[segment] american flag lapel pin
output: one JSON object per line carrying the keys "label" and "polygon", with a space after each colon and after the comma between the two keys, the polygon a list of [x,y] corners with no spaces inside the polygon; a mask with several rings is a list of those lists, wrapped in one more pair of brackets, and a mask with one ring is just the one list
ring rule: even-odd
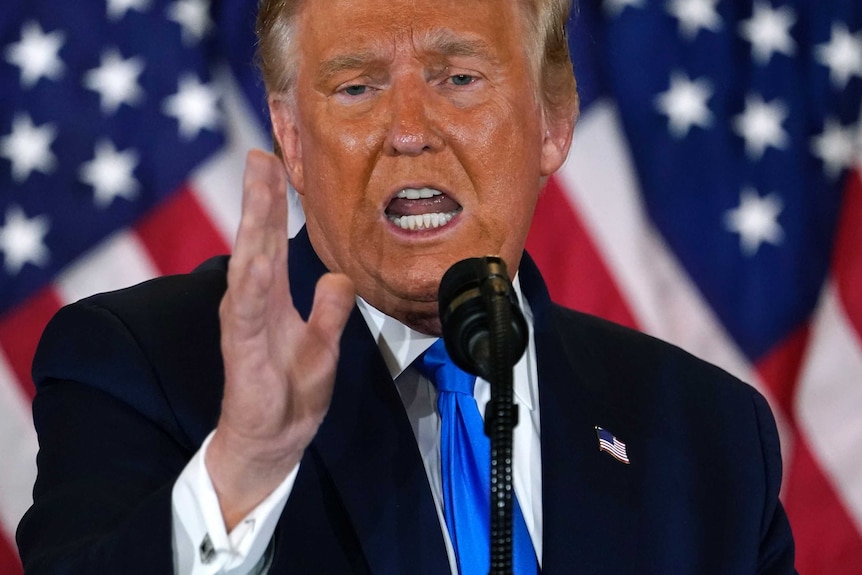
{"label": "american flag lapel pin", "polygon": [[626,445],[610,432],[602,427],[596,426],[595,428],[597,433],[599,450],[604,451],[608,453],[617,460],[626,464],[630,464],[626,449]]}

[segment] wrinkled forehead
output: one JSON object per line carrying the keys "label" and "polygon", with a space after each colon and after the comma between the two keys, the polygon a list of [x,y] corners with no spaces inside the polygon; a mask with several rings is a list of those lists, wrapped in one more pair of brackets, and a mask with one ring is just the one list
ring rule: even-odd
{"label": "wrinkled forehead", "polygon": [[524,31],[517,0],[426,0],[419,2],[412,0],[306,0],[298,15],[297,38],[301,55],[313,55],[326,59],[340,53],[354,53],[392,51],[410,49],[418,53],[491,56],[495,53],[503,52],[524,44]]}
{"label": "wrinkled forehead", "polygon": [[289,12],[297,15],[311,14],[331,23],[335,23],[335,15],[341,21],[348,21],[352,23],[358,23],[369,17],[379,22],[385,17],[386,21],[406,26],[418,20],[424,15],[431,17],[442,17],[451,22],[456,22],[465,17],[483,13],[488,16],[487,21],[493,23],[493,16],[510,12],[512,7],[523,7],[526,0],[338,0],[286,0],[293,5]]}

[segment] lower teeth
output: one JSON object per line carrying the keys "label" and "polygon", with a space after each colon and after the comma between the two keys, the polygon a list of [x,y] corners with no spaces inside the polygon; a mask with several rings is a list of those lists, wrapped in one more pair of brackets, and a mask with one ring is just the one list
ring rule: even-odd
{"label": "lower teeth", "polygon": [[447,225],[457,212],[452,212],[444,213],[436,213],[416,215],[396,216],[390,216],[390,220],[396,225],[406,230],[417,230],[437,228]]}

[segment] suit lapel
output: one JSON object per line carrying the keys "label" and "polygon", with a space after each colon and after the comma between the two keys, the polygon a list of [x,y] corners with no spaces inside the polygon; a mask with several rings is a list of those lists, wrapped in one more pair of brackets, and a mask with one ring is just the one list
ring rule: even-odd
{"label": "suit lapel", "polygon": [[[449,567],[441,529],[422,460],[402,402],[375,342],[358,310],[354,309],[342,336],[341,353],[330,410],[311,446],[329,475],[341,499],[372,572],[382,574],[401,573],[432,574],[449,573]],[[326,271],[314,253],[304,231],[290,245],[291,287],[296,307],[305,318],[310,310],[316,279]]]}
{"label": "suit lapel", "polygon": [[[630,420],[604,392],[604,383],[607,378],[589,352],[590,342],[583,339],[569,320],[561,321],[559,308],[552,305],[543,282],[531,260],[526,255],[520,269],[521,284],[533,310],[537,355],[541,422],[543,512],[543,574],[548,575],[573,573],[576,565],[578,574],[608,573],[621,574],[633,572],[630,557],[623,547],[633,542],[638,522],[638,493],[636,477],[640,470],[640,463],[634,455],[637,451],[635,428]],[[608,429],[626,444],[632,464],[627,465],[598,450],[596,425]]]}

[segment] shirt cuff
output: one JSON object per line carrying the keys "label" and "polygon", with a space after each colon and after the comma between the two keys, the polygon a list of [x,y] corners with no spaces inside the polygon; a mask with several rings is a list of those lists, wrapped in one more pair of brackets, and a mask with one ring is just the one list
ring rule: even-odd
{"label": "shirt cuff", "polygon": [[180,574],[199,575],[236,575],[261,572],[261,568],[266,562],[265,554],[284,506],[290,494],[299,468],[298,464],[277,488],[243,519],[237,525],[231,532],[227,533],[216,493],[205,465],[205,453],[215,432],[211,432],[177,479],[172,491],[174,556],[176,572]]}

